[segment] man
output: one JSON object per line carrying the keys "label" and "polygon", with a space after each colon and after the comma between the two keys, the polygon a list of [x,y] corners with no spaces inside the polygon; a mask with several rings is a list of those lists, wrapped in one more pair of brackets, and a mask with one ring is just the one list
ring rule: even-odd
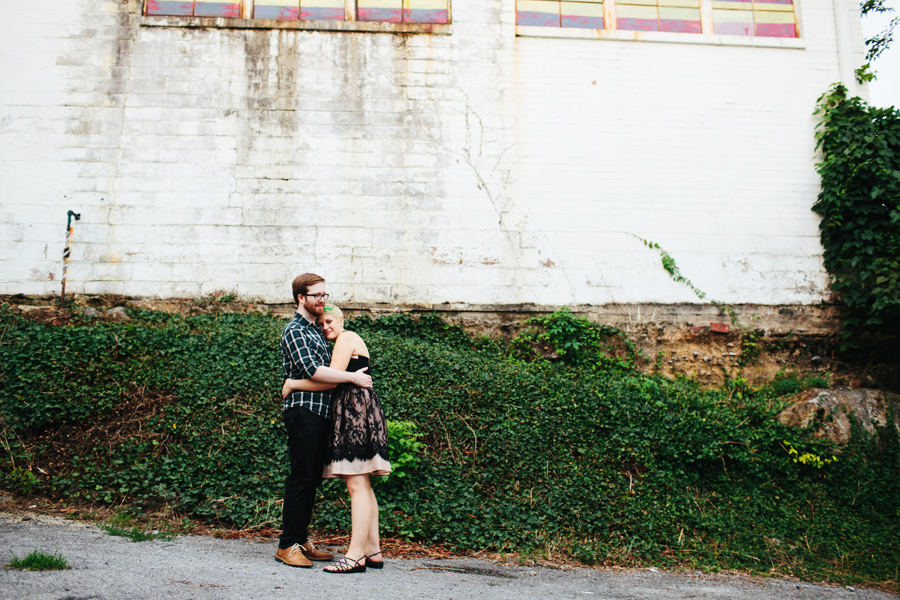
{"label": "man", "polygon": [[347,382],[363,387],[372,387],[372,378],[361,370],[356,372],[338,371],[327,366],[331,360],[331,348],[316,323],[324,308],[327,297],[324,278],[311,273],[305,273],[295,278],[292,285],[293,300],[298,303],[296,313],[283,330],[280,345],[284,376],[291,379],[311,379],[327,385],[321,392],[295,391],[285,398],[282,415],[287,429],[290,461],[290,473],[285,482],[282,529],[276,559],[292,567],[312,567],[312,561],[331,560],[334,554],[316,549],[308,537],[308,532],[316,490],[321,483],[328,437],[331,432],[330,409],[332,388],[337,384]]}

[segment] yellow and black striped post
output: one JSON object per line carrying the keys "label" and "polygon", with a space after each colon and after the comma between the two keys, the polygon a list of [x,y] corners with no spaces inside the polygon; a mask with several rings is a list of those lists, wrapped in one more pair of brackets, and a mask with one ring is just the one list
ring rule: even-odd
{"label": "yellow and black striped post", "polygon": [[64,308],[65,298],[65,291],[67,271],[68,262],[70,255],[70,245],[73,231],[72,220],[73,216],[77,222],[81,216],[70,209],[67,214],[66,243],[63,255],[64,263],[62,275],[62,287],[60,299],[60,308]]}

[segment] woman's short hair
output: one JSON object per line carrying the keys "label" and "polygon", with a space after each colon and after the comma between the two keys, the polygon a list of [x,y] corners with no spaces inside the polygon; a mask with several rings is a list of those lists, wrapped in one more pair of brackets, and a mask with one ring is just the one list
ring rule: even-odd
{"label": "woman's short hair", "polygon": [[338,318],[343,318],[343,314],[340,308],[333,304],[326,304],[323,310],[323,316],[326,314],[334,314]]}

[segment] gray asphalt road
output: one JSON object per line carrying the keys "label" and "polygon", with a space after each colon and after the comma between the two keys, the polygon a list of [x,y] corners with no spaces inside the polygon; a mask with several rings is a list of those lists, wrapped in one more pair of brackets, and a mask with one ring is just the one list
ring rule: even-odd
{"label": "gray asphalt road", "polygon": [[581,569],[562,571],[548,568],[513,566],[475,559],[435,560],[430,559],[396,560],[386,557],[385,569],[350,575],[329,575],[318,566],[313,569],[293,569],[274,561],[275,543],[187,536],[170,541],[131,542],[124,538],[109,536],[90,525],[46,516],[0,513],[0,563],[7,564],[14,553],[20,559],[35,549],[64,555],[72,569],[64,571],[32,572],[0,568],[0,600],[256,599],[417,600],[421,599],[450,600],[490,599],[505,600],[553,599],[636,600],[722,599],[749,600],[814,600],[847,599],[896,600],[897,596],[866,589],[851,589],[779,580],[763,580],[746,577],[679,574],[646,570],[628,572]]}

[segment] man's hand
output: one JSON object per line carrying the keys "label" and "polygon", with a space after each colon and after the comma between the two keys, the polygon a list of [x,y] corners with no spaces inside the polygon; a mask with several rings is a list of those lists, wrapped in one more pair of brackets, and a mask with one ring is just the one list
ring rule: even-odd
{"label": "man's hand", "polygon": [[358,370],[352,374],[351,383],[364,388],[373,388],[373,381],[371,377],[364,372],[368,370],[368,366]]}

